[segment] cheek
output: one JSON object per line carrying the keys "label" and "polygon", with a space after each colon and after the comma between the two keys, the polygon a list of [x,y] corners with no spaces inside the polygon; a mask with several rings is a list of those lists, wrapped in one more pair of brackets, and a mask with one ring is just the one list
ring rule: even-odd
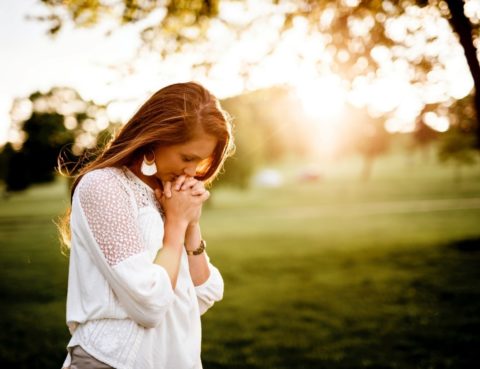
{"label": "cheek", "polygon": [[181,169],[185,166],[183,162],[184,161],[178,158],[174,158],[176,159],[172,160],[171,165],[172,168],[175,168],[176,172],[177,171]]}
{"label": "cheek", "polygon": [[183,161],[179,159],[174,157],[169,157],[171,158],[166,158],[164,162],[161,162],[159,166],[160,166],[161,170],[166,173],[177,173],[177,174],[182,171],[184,167],[183,162]]}

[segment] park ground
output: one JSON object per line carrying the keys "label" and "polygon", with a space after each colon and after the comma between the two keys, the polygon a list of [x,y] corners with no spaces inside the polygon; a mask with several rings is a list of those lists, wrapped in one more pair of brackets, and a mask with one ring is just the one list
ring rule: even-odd
{"label": "park ground", "polygon": [[[391,155],[378,161],[369,182],[358,180],[360,163],[355,159],[322,167],[323,178],[315,182],[300,182],[296,179],[298,164],[285,163],[278,168],[286,175],[285,186],[278,188],[253,188],[247,191],[213,187],[211,200],[204,212],[202,224],[211,260],[222,272],[225,282],[225,298],[203,316],[203,360],[205,369],[388,368],[476,368],[480,359],[480,197],[480,165],[464,168],[461,181],[455,180],[452,168],[438,164],[434,158],[407,160],[402,156]],[[54,184],[38,186],[0,201],[0,293],[2,301],[0,319],[0,362],[3,368],[61,368],[69,335],[65,322],[65,306],[68,259],[61,254],[53,221],[69,204],[65,180],[58,179]]]}

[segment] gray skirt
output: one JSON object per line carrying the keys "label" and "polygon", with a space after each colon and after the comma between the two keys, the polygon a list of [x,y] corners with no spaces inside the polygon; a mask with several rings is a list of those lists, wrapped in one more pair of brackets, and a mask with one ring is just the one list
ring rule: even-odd
{"label": "gray skirt", "polygon": [[113,369],[112,367],[96,359],[88,353],[80,346],[76,346],[72,347],[70,354],[71,354],[71,360],[70,369]]}

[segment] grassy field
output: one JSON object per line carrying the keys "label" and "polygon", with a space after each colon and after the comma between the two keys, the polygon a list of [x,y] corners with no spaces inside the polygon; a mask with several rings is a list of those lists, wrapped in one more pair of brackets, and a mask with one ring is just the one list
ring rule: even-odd
{"label": "grassy field", "polygon": [[[441,167],[433,161],[407,164],[402,156],[392,156],[377,163],[371,181],[358,181],[359,162],[353,161],[321,167],[325,177],[318,183],[299,183],[295,180],[296,166],[287,164],[281,168],[286,175],[286,186],[275,189],[255,188],[247,192],[230,189],[216,189],[202,220],[204,237],[208,240],[210,260],[222,270],[226,287],[224,299],[204,316],[203,359],[205,369],[226,368],[473,368],[480,362],[480,195],[480,170],[478,166],[464,170],[462,183],[453,182],[451,168]],[[0,284],[1,304],[0,357],[3,368],[60,368],[69,336],[65,323],[65,302],[68,260],[60,254],[52,218],[64,209],[68,200],[65,183],[59,181],[52,185],[39,186],[0,202]]]}

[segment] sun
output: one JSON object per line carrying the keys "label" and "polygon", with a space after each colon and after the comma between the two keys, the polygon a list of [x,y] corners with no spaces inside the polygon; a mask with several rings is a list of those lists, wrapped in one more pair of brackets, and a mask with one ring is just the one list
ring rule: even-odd
{"label": "sun", "polygon": [[346,99],[346,92],[342,85],[341,79],[333,75],[321,77],[300,84],[295,87],[296,93],[303,107],[306,114],[311,118],[317,120],[321,124],[331,124],[342,116],[345,107]]}
{"label": "sun", "polygon": [[341,79],[333,75],[329,75],[299,84],[295,88],[295,93],[300,101],[306,115],[312,122],[312,133],[318,154],[324,157],[333,155],[337,148],[339,141],[340,130],[344,113],[345,113],[347,92],[342,85]]}

